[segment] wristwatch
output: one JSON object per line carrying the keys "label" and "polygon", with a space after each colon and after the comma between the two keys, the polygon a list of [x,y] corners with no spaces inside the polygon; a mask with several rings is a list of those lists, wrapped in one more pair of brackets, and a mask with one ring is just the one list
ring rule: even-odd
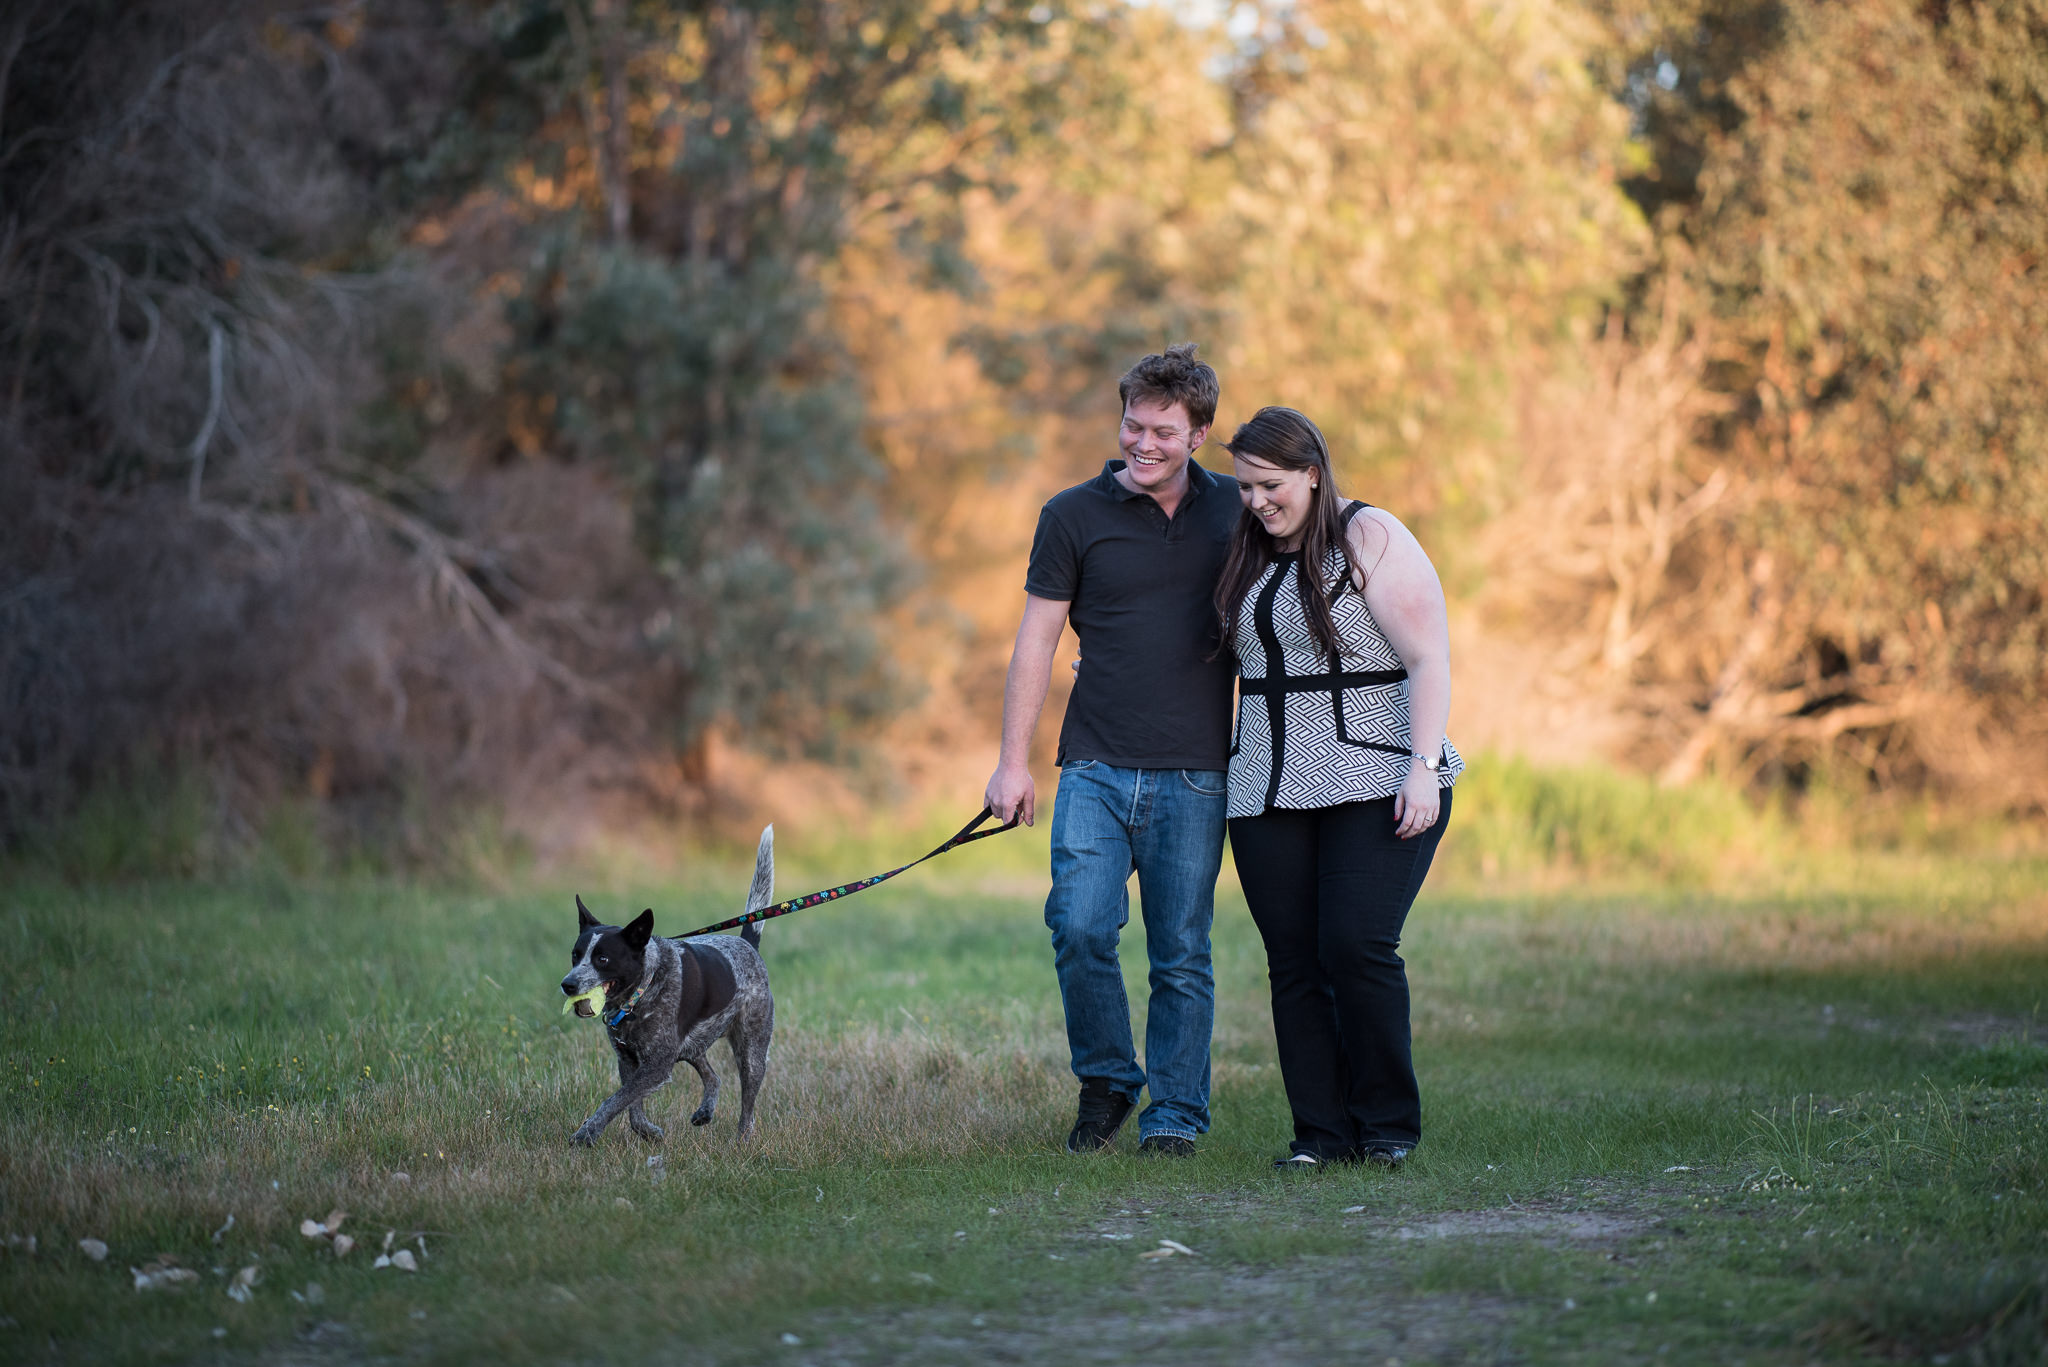
{"label": "wristwatch", "polygon": [[1438,773],[1442,766],[1442,760],[1440,756],[1433,756],[1411,751],[1411,757],[1421,761],[1429,773]]}

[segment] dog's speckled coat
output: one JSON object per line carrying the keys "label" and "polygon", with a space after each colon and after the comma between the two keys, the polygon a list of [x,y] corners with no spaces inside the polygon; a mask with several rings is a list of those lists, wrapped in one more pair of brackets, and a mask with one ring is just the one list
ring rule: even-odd
{"label": "dog's speckled coat", "polygon": [[[620,1086],[573,1134],[572,1143],[590,1146],[623,1109],[635,1134],[654,1142],[665,1133],[644,1114],[645,1098],[669,1079],[678,1062],[689,1062],[703,1082],[703,1100],[690,1119],[696,1126],[710,1123],[718,1096],[719,1080],[706,1055],[718,1038],[728,1039],[737,1064],[741,1093],[738,1135],[743,1140],[752,1134],[756,1101],[767,1070],[773,1027],[773,1004],[766,967],[758,951],[759,925],[747,926],[741,936],[711,935],[678,940],[653,936],[651,909],[623,928],[600,924],[577,899],[580,929],[572,955],[573,967],[561,984],[564,994],[573,997],[605,983],[607,1017],[627,1004],[636,988],[642,990],[628,1017],[606,1029],[617,1056]],[[767,907],[773,896],[773,826],[763,830],[746,911]]]}

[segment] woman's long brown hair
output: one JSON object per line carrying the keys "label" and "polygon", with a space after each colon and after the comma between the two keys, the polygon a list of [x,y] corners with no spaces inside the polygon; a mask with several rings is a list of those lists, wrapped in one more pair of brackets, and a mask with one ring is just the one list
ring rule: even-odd
{"label": "woman's long brown hair", "polygon": [[[1304,617],[1334,672],[1344,653],[1331,612],[1332,595],[1320,571],[1331,545],[1341,549],[1345,571],[1336,588],[1337,595],[1354,588],[1362,570],[1354,561],[1345,533],[1343,514],[1346,501],[1338,494],[1326,441],[1309,418],[1292,408],[1269,406],[1252,415],[1223,446],[1229,453],[1289,471],[1313,470],[1317,476],[1300,544],[1299,589]],[[1228,556],[1216,589],[1215,606],[1221,623],[1221,652],[1234,652],[1245,597],[1279,553],[1275,540],[1248,507],[1233,532]]]}

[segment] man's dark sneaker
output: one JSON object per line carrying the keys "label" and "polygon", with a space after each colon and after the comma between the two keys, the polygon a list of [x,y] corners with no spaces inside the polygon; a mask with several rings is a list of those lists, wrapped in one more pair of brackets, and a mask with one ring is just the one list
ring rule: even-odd
{"label": "man's dark sneaker", "polygon": [[1172,1134],[1156,1134],[1143,1139],[1139,1148],[1140,1153],[1149,1157],[1173,1157],[1177,1158],[1192,1157],[1196,1152],[1196,1146],[1193,1140],[1183,1136]]}
{"label": "man's dark sneaker", "polygon": [[1353,1161],[1366,1165],[1392,1170],[1400,1167],[1408,1157],[1410,1151],[1407,1147],[1399,1145],[1380,1144],[1366,1146],[1357,1152]]}
{"label": "man's dark sneaker", "polygon": [[1283,1158],[1275,1160],[1273,1165],[1276,1171],[1305,1173],[1319,1170],[1324,1165],[1314,1154],[1297,1152]]}
{"label": "man's dark sneaker", "polygon": [[1084,1078],[1081,1086],[1076,1122],[1066,1142],[1066,1149],[1073,1154],[1099,1150],[1110,1144],[1133,1107],[1132,1099],[1112,1090],[1110,1081],[1099,1078]]}

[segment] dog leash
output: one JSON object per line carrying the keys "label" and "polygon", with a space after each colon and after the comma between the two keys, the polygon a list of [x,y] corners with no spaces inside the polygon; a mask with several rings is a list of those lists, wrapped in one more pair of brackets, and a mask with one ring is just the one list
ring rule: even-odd
{"label": "dog leash", "polygon": [[985,830],[977,829],[994,816],[993,810],[985,806],[980,813],[951,838],[921,857],[897,868],[855,882],[789,899],[676,937],[683,939],[737,928],[847,897],[886,881],[916,866],[962,845],[1004,833],[1015,828],[1019,821],[1014,817],[1005,825]]}

